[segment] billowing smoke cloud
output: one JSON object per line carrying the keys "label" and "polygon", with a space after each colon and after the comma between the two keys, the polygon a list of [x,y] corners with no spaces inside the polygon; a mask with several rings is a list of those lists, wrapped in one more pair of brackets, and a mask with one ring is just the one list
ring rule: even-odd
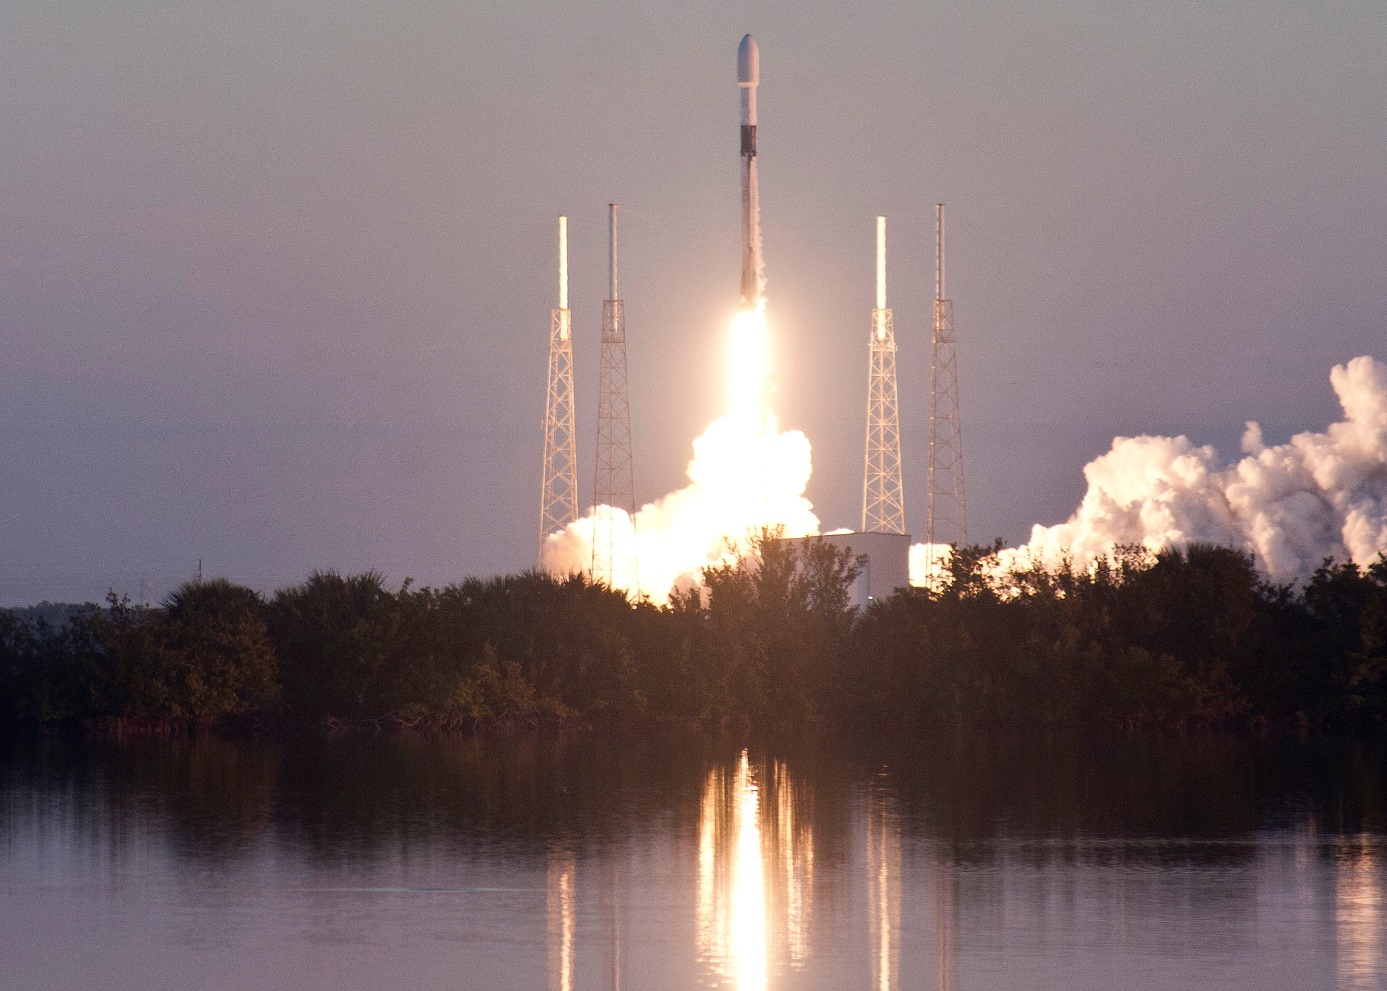
{"label": "billowing smoke cloud", "polygon": [[[1089,489],[1075,513],[1063,524],[1033,527],[1028,544],[1001,552],[1002,568],[1071,563],[1084,569],[1119,545],[1141,545],[1153,552],[1203,541],[1251,552],[1258,567],[1276,582],[1306,580],[1326,556],[1367,566],[1387,553],[1387,365],[1362,356],[1332,370],[1330,379],[1345,416],[1322,432],[1304,432],[1282,445],[1266,446],[1257,422],[1247,423],[1241,461],[1225,464],[1211,446],[1197,446],[1185,437],[1118,437],[1109,451],[1084,467]],[[639,509],[634,520],[624,511],[601,507],[545,541],[544,567],[556,573],[591,572],[597,523],[612,517],[611,575],[597,569],[614,587],[642,592],[656,603],[666,603],[675,587],[698,582],[702,568],[730,559],[749,534],[768,526],[781,526],[789,537],[819,534],[819,521],[804,493],[811,473],[810,442],[800,430],[781,433],[764,408],[764,311],[740,316],[732,334],[731,414],[713,422],[695,443],[685,487]],[[919,544],[910,549],[910,580],[915,586],[937,583],[950,549]]]}
{"label": "billowing smoke cloud", "polygon": [[[603,513],[613,512],[612,586],[625,589],[638,588],[658,604],[663,604],[677,585],[698,582],[700,569],[730,558],[729,541],[736,546],[764,525],[783,526],[788,537],[816,534],[820,524],[804,494],[811,471],[810,443],[801,431],[779,432],[772,418],[764,427],[736,415],[715,420],[694,443],[694,455],[686,470],[691,484],[637,510],[634,528],[627,512],[601,507],[545,541],[545,567],[554,573],[589,572],[592,561],[593,537]],[[633,538],[637,554],[630,554]]]}
{"label": "billowing smoke cloud", "polygon": [[[811,444],[801,431],[779,432],[775,419],[765,411],[766,323],[764,305],[738,314],[730,330],[728,359],[729,414],[713,422],[693,444],[694,453],[687,470],[689,485],[639,509],[634,520],[623,510],[600,506],[565,529],[546,538],[543,565],[553,573],[594,573],[616,588],[639,591],[658,604],[666,603],[675,587],[699,582],[701,569],[734,558],[748,536],[764,527],[782,527],[789,538],[819,533],[819,522],[804,494],[811,472]],[[593,538],[600,539],[599,567],[593,568]],[[605,542],[610,517],[612,538],[609,556]]]}
{"label": "billowing smoke cloud", "polygon": [[[1258,423],[1248,422],[1242,444],[1245,457],[1231,465],[1222,463],[1212,446],[1197,446],[1185,437],[1117,437],[1110,451],[1085,466],[1088,493],[1068,521],[1052,527],[1034,526],[1028,545],[1003,553],[1003,565],[1034,559],[1054,566],[1066,552],[1083,568],[1118,544],[1139,544],[1154,552],[1198,541],[1232,546],[1252,553],[1259,568],[1275,581],[1306,580],[1326,556],[1367,566],[1387,551],[1387,365],[1361,356],[1331,370],[1331,381],[1345,416],[1322,432],[1302,432],[1283,445],[1265,446]],[[912,551],[912,583],[924,584],[924,554]]]}

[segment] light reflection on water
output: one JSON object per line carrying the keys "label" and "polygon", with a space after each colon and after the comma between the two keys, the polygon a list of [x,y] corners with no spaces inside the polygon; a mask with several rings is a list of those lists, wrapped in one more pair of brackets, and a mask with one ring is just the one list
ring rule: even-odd
{"label": "light reflection on water", "polygon": [[803,755],[734,747],[680,750],[659,745],[377,741],[296,749],[189,741],[106,749],[52,745],[0,757],[0,988],[363,988],[399,986],[576,991],[635,988],[839,991],[846,988],[1008,991],[1025,987],[1356,991],[1387,988],[1387,872],[1384,868],[1383,762],[1368,752],[1347,763],[1336,750],[1312,761],[1294,748],[1262,755],[1252,743],[1141,746],[1104,758],[1075,745],[1058,758],[1030,746],[989,756],[982,747],[860,763],[825,750]]}
{"label": "light reflection on water", "polygon": [[550,987],[553,991],[573,991],[574,947],[576,924],[575,889],[576,859],[570,850],[550,850],[547,876],[548,942],[549,947]]}
{"label": "light reflection on water", "polygon": [[1387,931],[1384,927],[1383,902],[1383,887],[1387,880],[1383,877],[1381,851],[1368,837],[1357,837],[1337,849],[1336,912],[1339,987],[1345,991],[1382,989],[1387,970],[1384,966],[1384,954],[1387,950]]}
{"label": "light reflection on water", "polygon": [[942,852],[937,842],[930,846],[930,891],[933,914],[933,924],[935,987],[938,991],[953,991],[954,985],[955,880],[953,864],[949,857]]}
{"label": "light reflection on water", "polygon": [[795,785],[786,767],[776,760],[754,768],[747,751],[743,750],[730,774],[725,767],[708,771],[700,801],[699,843],[696,922],[699,954],[717,987],[727,983],[741,991],[765,991],[771,958],[786,960],[791,968],[798,969],[808,960],[812,944],[809,927],[812,916],[813,830],[798,818]]}
{"label": "light reflection on water", "polygon": [[[766,885],[761,845],[760,806],[759,788],[752,778],[747,755],[744,750],[734,780],[734,799],[737,812],[735,825],[732,831],[735,841],[732,866],[731,903],[724,916],[731,931],[731,959],[738,991],[764,991],[766,984],[767,952]],[[718,920],[710,924],[718,928]]]}
{"label": "light reflection on water", "polygon": [[877,784],[868,789],[866,811],[866,857],[868,869],[868,907],[872,973],[870,986],[875,991],[894,991],[898,987],[901,895],[900,865],[901,859],[899,817],[894,797],[884,784]]}

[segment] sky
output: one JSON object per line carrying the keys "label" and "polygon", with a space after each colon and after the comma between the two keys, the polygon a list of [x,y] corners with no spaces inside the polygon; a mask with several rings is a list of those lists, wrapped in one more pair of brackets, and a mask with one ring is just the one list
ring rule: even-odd
{"label": "sky", "polygon": [[971,538],[1025,541],[1032,524],[1063,521],[1086,489],[1081,469],[1119,434],[1182,433],[1235,457],[1245,420],[1259,419],[1269,444],[1338,418],[1329,367],[1381,348],[1387,313],[1387,12],[1369,5],[1262,3],[841,4],[744,2],[691,5],[268,2],[11,0],[0,9],[0,604],[166,593],[198,568],[270,592],[326,567],[433,584],[533,567],[536,555],[547,336],[556,294],[556,216],[569,215],[581,490],[591,499],[607,203],[619,203],[622,295],[626,298],[638,501],[681,487],[692,440],[724,409],[722,354],[739,287],[736,44],[749,31],[761,46],[758,146],[776,407],[783,428],[803,429],[815,449],[809,497],[826,528],[859,524],[875,215],[888,216],[888,292],[898,343],[908,531],[923,536],[934,203],[948,203],[949,291],[954,298]]}

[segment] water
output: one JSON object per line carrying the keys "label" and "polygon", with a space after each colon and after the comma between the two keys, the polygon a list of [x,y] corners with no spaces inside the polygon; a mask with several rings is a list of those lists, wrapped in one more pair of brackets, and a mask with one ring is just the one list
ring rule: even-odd
{"label": "water", "polygon": [[4,745],[0,768],[0,988],[255,988],[643,989],[1242,989],[1387,988],[1387,761],[1379,744],[1208,738],[1121,741],[945,738],[868,751],[828,743],[769,746],[579,738],[556,740],[185,741],[96,744],[54,741]]}

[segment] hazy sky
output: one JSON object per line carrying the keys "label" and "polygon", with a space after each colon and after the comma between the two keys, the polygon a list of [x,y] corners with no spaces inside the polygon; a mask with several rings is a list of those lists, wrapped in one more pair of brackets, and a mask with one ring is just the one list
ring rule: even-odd
{"label": "hazy sky", "polygon": [[909,531],[922,537],[934,202],[947,201],[972,537],[1024,540],[1032,523],[1063,520],[1083,492],[1082,466],[1121,432],[1181,432],[1235,454],[1244,419],[1260,419],[1271,442],[1336,416],[1329,366],[1359,353],[1386,357],[1387,299],[1387,14],[1374,5],[1233,3],[879,5],[747,2],[677,6],[393,3],[9,0],[0,17],[0,602],[88,598],[150,582],[157,597],[205,561],[208,570],[268,591],[320,567],[369,568],[430,583],[533,566],[556,215],[570,218],[582,491],[591,496],[600,301],[605,293],[606,203],[622,204],[622,289],[627,301],[639,500],[680,487],[691,441],[722,408],[722,347],[739,288],[736,43],[749,30],[761,45],[759,167],[781,424],[803,429],[815,447],[810,495],[826,527],[858,524],[875,213],[889,216],[889,292],[899,344]]}

